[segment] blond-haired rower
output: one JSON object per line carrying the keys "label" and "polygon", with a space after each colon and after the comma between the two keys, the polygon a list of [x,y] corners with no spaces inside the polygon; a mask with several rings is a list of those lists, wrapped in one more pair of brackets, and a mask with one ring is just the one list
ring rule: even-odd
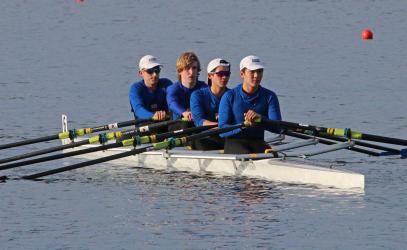
{"label": "blond-haired rower", "polygon": [[184,52],[178,57],[176,64],[176,69],[178,81],[169,86],[167,90],[167,95],[166,97],[169,109],[172,113],[172,118],[174,119],[185,118],[192,122],[192,114],[190,108],[190,97],[193,91],[197,90],[201,88],[208,87],[206,83],[198,80],[199,74],[201,70],[200,62],[197,56],[194,52]]}

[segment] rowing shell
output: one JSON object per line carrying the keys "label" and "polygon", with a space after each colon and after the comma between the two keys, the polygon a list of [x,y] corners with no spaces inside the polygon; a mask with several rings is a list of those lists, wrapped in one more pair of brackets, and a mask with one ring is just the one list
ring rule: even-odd
{"label": "rowing shell", "polygon": [[[364,175],[349,171],[317,166],[288,159],[275,158],[257,159],[255,155],[246,155],[224,154],[217,152],[198,151],[182,149],[175,150],[169,150],[151,151],[132,156],[111,161],[112,164],[123,166],[149,168],[160,170],[167,170],[182,171],[194,173],[208,173],[218,176],[237,176],[262,179],[275,182],[294,184],[303,184],[342,189],[351,189],[364,190]],[[89,159],[93,159],[107,156],[130,150],[132,148],[116,148],[108,150],[96,152],[89,154],[81,155],[76,157]],[[93,147],[98,145],[84,145],[75,149],[82,149],[86,147]],[[67,129],[66,122],[63,130]]]}

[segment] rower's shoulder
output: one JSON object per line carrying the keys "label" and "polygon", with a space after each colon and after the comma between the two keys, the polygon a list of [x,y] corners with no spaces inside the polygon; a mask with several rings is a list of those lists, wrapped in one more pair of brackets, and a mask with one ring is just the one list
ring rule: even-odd
{"label": "rower's shoulder", "polygon": [[172,85],[173,85],[173,83],[170,79],[166,78],[160,78],[159,81],[160,86],[166,88],[167,88]]}
{"label": "rower's shoulder", "polygon": [[140,80],[136,82],[135,81],[132,85],[131,83],[130,90],[131,91],[135,91],[140,89],[144,87],[145,86],[144,84],[144,80]]}
{"label": "rower's shoulder", "polygon": [[172,92],[174,92],[178,90],[179,88],[180,90],[180,85],[179,81],[177,81],[172,83],[168,86],[167,91]]}
{"label": "rower's shoulder", "polygon": [[276,97],[277,97],[276,93],[273,91],[267,88],[265,88],[261,86],[260,89],[262,92],[269,96]]}
{"label": "rower's shoulder", "polygon": [[242,91],[242,84],[238,84],[238,85],[234,87],[229,89],[229,88],[225,91],[224,95],[228,94],[229,96],[233,95],[238,94]]}
{"label": "rower's shoulder", "polygon": [[199,81],[198,79],[197,84],[197,90],[202,89],[204,89],[208,87],[208,83],[207,85],[204,81]]}
{"label": "rower's shoulder", "polygon": [[237,88],[233,88],[231,89],[227,89],[222,96],[221,100],[224,99],[229,101],[233,101],[234,97],[234,96],[238,94],[238,90]]}

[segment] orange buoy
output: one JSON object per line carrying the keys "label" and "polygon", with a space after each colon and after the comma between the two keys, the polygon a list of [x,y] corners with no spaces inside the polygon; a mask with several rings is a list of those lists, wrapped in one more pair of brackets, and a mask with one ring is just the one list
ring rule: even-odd
{"label": "orange buoy", "polygon": [[363,30],[361,35],[363,40],[369,40],[373,39],[373,32],[371,30],[367,29],[366,29],[364,30]]}

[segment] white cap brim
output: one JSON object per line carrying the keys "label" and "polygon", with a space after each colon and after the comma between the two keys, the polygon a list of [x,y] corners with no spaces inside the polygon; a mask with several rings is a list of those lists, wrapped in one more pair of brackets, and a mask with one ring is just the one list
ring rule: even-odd
{"label": "white cap brim", "polygon": [[244,68],[247,68],[249,70],[253,70],[264,69],[264,66],[260,64],[251,64],[253,65],[249,65]]}
{"label": "white cap brim", "polygon": [[162,65],[158,63],[151,63],[153,64],[144,65],[144,67],[142,69],[146,70],[149,69],[159,66],[161,67]]}

